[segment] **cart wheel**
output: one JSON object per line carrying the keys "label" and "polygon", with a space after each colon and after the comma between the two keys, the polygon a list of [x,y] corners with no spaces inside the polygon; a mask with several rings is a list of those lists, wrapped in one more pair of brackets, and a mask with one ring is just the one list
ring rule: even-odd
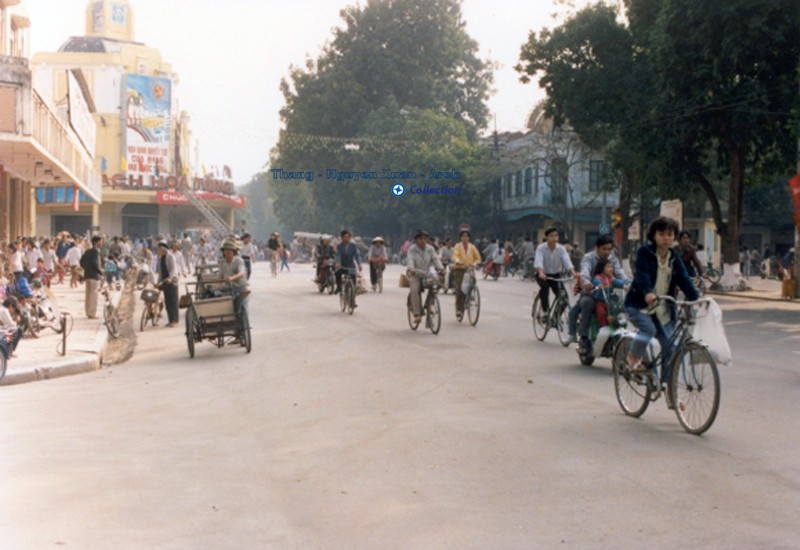
{"label": "cart wheel", "polygon": [[251,352],[252,343],[251,336],[251,331],[248,318],[247,311],[243,309],[241,315],[241,340],[242,346],[246,347],[246,352],[249,353]]}
{"label": "cart wheel", "polygon": [[190,358],[194,358],[195,354],[195,331],[196,329],[194,320],[194,316],[192,312],[192,307],[186,311],[186,332],[187,342]]}

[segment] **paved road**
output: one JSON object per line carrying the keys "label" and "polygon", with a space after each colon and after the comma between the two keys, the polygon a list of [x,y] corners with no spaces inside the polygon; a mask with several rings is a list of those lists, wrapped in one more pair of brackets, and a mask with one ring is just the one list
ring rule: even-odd
{"label": "paved road", "polygon": [[708,547],[799,547],[800,447],[795,418],[800,391],[800,314],[796,306],[728,299],[723,304],[736,364],[722,371],[723,402],[717,421],[705,437],[687,435],[661,400],[638,421],[624,416],[616,404],[607,360],[585,368],[550,335],[545,343],[534,342],[529,319],[532,285],[518,281],[481,282],[485,308],[477,328],[455,324],[451,295],[442,298],[446,315],[440,335],[409,331],[405,315],[405,290],[396,288],[397,268],[389,269],[385,294],[362,296],[354,317],[339,313],[337,299],[315,293],[307,266],[271,280],[260,263],[255,274],[251,316],[254,327],[254,353],[202,344],[190,361],[181,329],[156,328],[140,335],[136,355],[129,363],[90,374],[0,389],[0,546],[8,548],[357,548]]}

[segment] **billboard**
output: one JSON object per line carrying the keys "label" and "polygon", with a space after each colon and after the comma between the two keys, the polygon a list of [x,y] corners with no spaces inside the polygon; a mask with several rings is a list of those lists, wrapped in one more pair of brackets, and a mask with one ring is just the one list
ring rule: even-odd
{"label": "billboard", "polygon": [[170,144],[171,136],[171,79],[134,74],[126,74],[125,96],[123,114],[125,118],[125,156],[128,176],[141,176],[165,174],[169,171]]}
{"label": "billboard", "polygon": [[70,124],[83,144],[90,156],[94,157],[96,144],[96,133],[97,129],[95,121],[90,111],[84,95],[71,69],[67,71],[68,94],[69,116]]}

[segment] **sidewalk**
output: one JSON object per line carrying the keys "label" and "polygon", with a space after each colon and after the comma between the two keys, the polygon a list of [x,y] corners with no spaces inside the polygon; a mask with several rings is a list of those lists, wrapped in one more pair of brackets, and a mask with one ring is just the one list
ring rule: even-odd
{"label": "sidewalk", "polygon": [[[742,291],[709,291],[708,294],[742,298],[755,299],[771,301],[791,302],[781,298],[781,289],[782,285],[781,281],[768,279],[762,279],[759,277],[751,277],[745,280],[750,290]],[[795,300],[790,303],[796,303],[800,305],[800,300]]]}
{"label": "sidewalk", "polygon": [[[50,288],[59,311],[69,313],[72,317],[67,317],[67,330],[72,326],[67,338],[67,352],[65,356],[58,354],[62,336],[49,328],[43,329],[38,339],[24,335],[17,346],[16,357],[9,358],[5,377],[0,382],[0,386],[17,384],[87,372],[101,368],[102,355],[107,339],[107,331],[101,318],[92,320],[86,318],[84,311],[84,288],[82,284],[71,290],[67,281],[65,284],[53,284]],[[101,295],[98,302],[98,312],[101,316],[103,300]]]}

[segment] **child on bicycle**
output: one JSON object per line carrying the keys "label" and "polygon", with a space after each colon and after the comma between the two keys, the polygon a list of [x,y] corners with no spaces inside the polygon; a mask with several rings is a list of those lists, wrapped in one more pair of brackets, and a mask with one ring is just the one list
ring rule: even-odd
{"label": "child on bicycle", "polygon": [[690,278],[678,252],[672,247],[679,230],[677,222],[669,217],[658,217],[650,225],[647,232],[648,244],[639,248],[636,255],[634,280],[624,302],[630,323],[638,329],[626,359],[629,367],[634,372],[644,372],[642,361],[649,342],[655,335],[662,347],[662,364],[668,364],[669,351],[667,347],[668,341],[674,330],[675,309],[664,302],[659,302],[657,298],[661,295],[674,295],[678,287],[683,291],[687,300],[692,301],[699,299],[699,293]]}
{"label": "child on bicycle", "polygon": [[608,308],[609,292],[615,288],[624,288],[625,282],[614,277],[614,266],[607,258],[600,258],[596,264],[592,281],[594,288],[592,295],[595,301],[595,312],[599,327],[608,326]]}

